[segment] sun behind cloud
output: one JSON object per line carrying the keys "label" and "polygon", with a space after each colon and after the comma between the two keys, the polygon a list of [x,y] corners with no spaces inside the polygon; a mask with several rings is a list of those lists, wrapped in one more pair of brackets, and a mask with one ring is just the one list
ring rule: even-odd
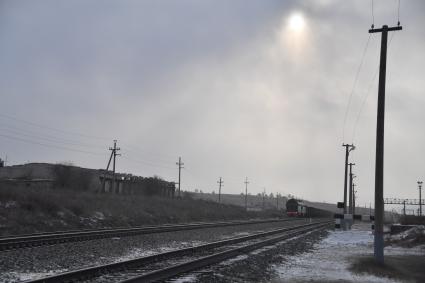
{"label": "sun behind cloud", "polygon": [[304,30],[305,26],[305,20],[303,15],[299,13],[294,13],[290,15],[288,22],[288,29],[294,32],[300,32]]}

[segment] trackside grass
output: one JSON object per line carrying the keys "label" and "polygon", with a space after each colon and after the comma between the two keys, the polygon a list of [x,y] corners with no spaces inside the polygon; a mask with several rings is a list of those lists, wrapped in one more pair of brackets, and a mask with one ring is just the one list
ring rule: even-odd
{"label": "trackside grass", "polygon": [[88,192],[80,192],[64,189],[17,189],[2,187],[0,191],[0,236],[61,230],[101,228],[108,227],[124,227],[155,224],[202,221],[212,221],[281,216],[277,211],[255,212],[245,212],[244,208],[239,206],[219,204],[213,201],[195,200],[187,196],[179,199],[133,195],[100,194]]}

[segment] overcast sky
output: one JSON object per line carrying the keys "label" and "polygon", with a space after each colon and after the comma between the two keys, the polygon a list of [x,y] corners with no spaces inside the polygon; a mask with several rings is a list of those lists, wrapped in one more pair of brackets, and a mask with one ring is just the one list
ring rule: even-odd
{"label": "overcast sky", "polygon": [[[185,165],[182,175],[182,190],[217,191],[217,179],[223,176],[225,193],[241,193],[245,176],[250,180],[249,191],[255,193],[262,191],[295,195],[310,200],[334,202],[342,200],[344,164],[343,141],[357,146],[351,157],[357,177],[359,204],[373,202],[374,184],[377,84],[376,73],[379,61],[380,34],[373,34],[368,41],[368,30],[372,24],[371,1],[273,1],[253,0],[99,1],[28,1],[0,0],[0,157],[7,157],[10,165],[28,162],[70,162],[83,167],[102,168],[106,166],[112,140],[117,139],[122,155],[117,160],[117,170],[144,176],[157,175],[171,181],[177,181],[178,171],[175,163],[180,155]],[[385,197],[418,198],[417,179],[425,179],[424,81],[425,49],[425,1],[401,1],[400,16],[403,31],[395,31],[388,50],[385,150]],[[397,0],[375,0],[374,5],[374,26],[397,25]],[[355,86],[345,125],[344,118],[358,68],[367,44],[366,55]]]}

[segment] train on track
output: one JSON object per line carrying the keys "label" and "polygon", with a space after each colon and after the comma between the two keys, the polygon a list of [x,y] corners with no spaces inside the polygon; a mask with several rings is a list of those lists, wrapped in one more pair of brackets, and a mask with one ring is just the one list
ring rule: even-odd
{"label": "train on track", "polygon": [[306,205],[302,200],[298,200],[293,198],[287,200],[286,205],[286,213],[288,217],[325,217],[323,218],[329,217],[333,217],[333,213],[329,211],[321,209],[320,209]]}

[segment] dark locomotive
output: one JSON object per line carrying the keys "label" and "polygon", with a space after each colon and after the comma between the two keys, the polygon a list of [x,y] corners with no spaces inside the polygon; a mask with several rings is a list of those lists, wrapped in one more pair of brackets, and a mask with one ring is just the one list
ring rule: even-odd
{"label": "dark locomotive", "polygon": [[292,198],[287,200],[286,206],[286,210],[287,216],[292,217],[333,217],[333,213],[329,211],[316,208],[309,206],[306,205],[303,201]]}

